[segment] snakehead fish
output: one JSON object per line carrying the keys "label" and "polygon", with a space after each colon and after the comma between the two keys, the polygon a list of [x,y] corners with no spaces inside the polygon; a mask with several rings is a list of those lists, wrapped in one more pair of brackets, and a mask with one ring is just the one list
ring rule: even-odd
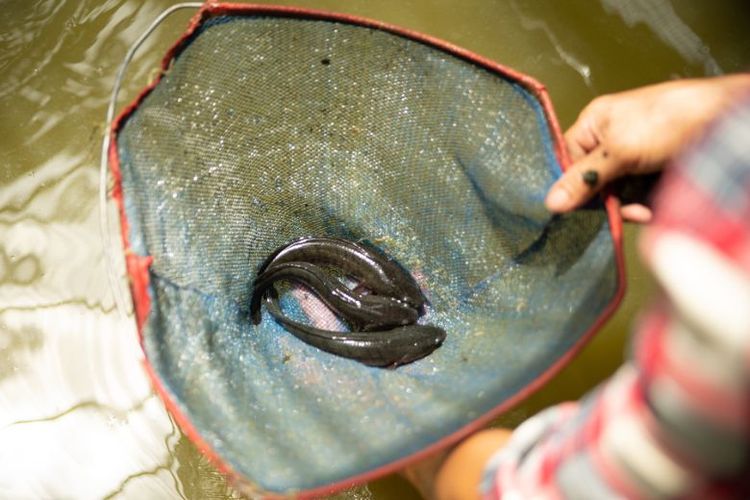
{"label": "snakehead fish", "polygon": [[271,265],[256,279],[250,305],[251,317],[255,325],[260,322],[262,298],[274,283],[281,280],[296,282],[307,287],[356,331],[367,331],[381,329],[387,327],[406,325],[415,323],[420,313],[416,309],[392,297],[368,294],[360,294],[349,289],[336,279],[330,277],[318,266],[304,262],[284,262]]}
{"label": "snakehead fish", "polygon": [[403,267],[380,251],[364,243],[333,237],[303,237],[274,251],[261,265],[258,271],[259,275],[269,268],[281,263],[301,262],[334,267],[357,279],[375,294],[396,298],[419,310],[425,305],[426,299],[413,277]]}
{"label": "snakehead fish", "polygon": [[344,332],[323,330],[291,320],[284,315],[280,307],[275,290],[271,288],[266,296],[266,306],[271,315],[291,333],[306,343],[332,354],[356,360],[369,366],[394,368],[400,365],[406,364],[426,356],[439,347],[446,338],[446,332],[438,327],[430,325],[416,325],[400,326],[392,329],[367,332]]}

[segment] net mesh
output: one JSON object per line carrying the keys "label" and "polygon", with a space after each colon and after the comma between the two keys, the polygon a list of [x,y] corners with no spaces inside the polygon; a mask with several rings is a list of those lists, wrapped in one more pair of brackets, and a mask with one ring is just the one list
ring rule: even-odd
{"label": "net mesh", "polygon": [[[599,205],[554,218],[543,207],[543,195],[560,172],[543,106],[528,89],[508,77],[440,49],[387,31],[339,21],[293,17],[222,15],[203,22],[182,47],[167,74],[121,124],[116,141],[130,251],[154,258],[148,274],[151,308],[142,332],[146,357],[172,399],[202,438],[232,469],[266,491],[285,492],[320,487],[371,471],[439,441],[511,398],[551,366],[585,334],[612,301],[618,287],[612,238],[605,211]],[[253,326],[246,312],[257,266],[276,248],[306,234],[368,240],[392,256],[415,276],[431,303],[424,320],[447,331],[445,344],[426,358],[394,370],[372,368],[322,352],[294,338],[265,313],[262,324]],[[285,294],[285,309],[310,315],[309,294]]]}

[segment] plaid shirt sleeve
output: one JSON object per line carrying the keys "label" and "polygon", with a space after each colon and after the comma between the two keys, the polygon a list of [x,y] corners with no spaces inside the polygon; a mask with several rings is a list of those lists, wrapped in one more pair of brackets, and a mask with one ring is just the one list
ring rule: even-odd
{"label": "plaid shirt sleeve", "polygon": [[560,405],[544,411],[518,427],[507,447],[498,452],[487,465],[481,491],[486,499],[571,498],[750,498],[750,242],[750,102],[720,121],[707,136],[666,174],[654,204],[655,218],[641,237],[642,256],[660,284],[662,295],[635,327],[630,360],[608,381],[579,402]]}

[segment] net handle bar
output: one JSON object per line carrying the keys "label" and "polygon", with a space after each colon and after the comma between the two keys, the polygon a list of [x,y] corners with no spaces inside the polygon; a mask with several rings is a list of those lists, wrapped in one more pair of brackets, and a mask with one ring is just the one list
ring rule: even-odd
{"label": "net handle bar", "polygon": [[123,319],[127,320],[127,308],[122,289],[119,285],[112,249],[112,241],[109,229],[110,225],[107,203],[108,155],[113,133],[112,128],[118,96],[127,67],[142,44],[161,23],[174,12],[185,9],[199,9],[205,6],[200,2],[186,2],[173,5],[161,12],[129,48],[118,70],[113,86],[107,109],[104,134],[101,151],[99,174],[99,221],[109,285],[113,294],[116,308]]}

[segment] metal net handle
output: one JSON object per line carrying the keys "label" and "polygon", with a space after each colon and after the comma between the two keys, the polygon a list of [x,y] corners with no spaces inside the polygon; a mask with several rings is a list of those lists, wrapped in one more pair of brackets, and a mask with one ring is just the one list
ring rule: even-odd
{"label": "metal net handle", "polygon": [[114,118],[117,98],[127,66],[134,56],[139,47],[164,20],[176,11],[184,9],[199,9],[205,5],[200,2],[186,2],[171,6],[158,15],[148,27],[133,43],[129,48],[120,66],[114,82],[107,110],[104,135],[102,145],[100,161],[99,194],[99,215],[100,229],[104,250],[104,259],[106,263],[108,280],[114,299],[116,308],[123,319],[127,319],[127,308],[121,287],[119,285],[112,250],[109,215],[107,207],[108,155],[113,132],[111,129]]}

